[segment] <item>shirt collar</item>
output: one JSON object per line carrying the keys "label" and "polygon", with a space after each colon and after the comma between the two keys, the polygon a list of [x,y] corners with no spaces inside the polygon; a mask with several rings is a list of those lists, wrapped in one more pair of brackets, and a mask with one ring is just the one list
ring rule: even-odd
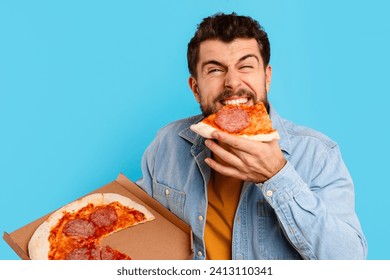
{"label": "shirt collar", "polygon": [[282,150],[289,154],[291,153],[291,141],[290,136],[287,131],[282,119],[275,109],[270,105],[270,117],[272,122],[273,128],[277,130],[280,136],[279,145],[281,149]]}
{"label": "shirt collar", "polygon": [[190,124],[195,124],[201,121],[204,118],[202,114],[191,117],[189,120],[189,126],[188,126],[178,133],[178,135],[193,144],[192,149],[191,148],[192,153],[196,155],[204,149],[204,143],[205,139],[190,129]]}

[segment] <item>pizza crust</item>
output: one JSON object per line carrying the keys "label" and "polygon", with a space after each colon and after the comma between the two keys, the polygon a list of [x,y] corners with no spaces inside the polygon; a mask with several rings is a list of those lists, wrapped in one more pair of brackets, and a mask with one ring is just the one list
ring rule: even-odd
{"label": "pizza crust", "polygon": [[[46,219],[36,230],[32,236],[28,244],[28,251],[31,260],[47,260],[50,249],[49,237],[51,229],[57,225],[58,221],[62,218],[64,213],[68,212],[69,213],[76,212],[91,203],[95,206],[107,205],[113,202],[118,202],[124,206],[140,211],[145,215],[146,220],[136,223],[139,224],[152,220],[155,218],[152,213],[143,206],[124,196],[114,193],[95,193],[83,197],[68,204],[57,210]],[[110,233],[111,234],[122,229],[119,229]]]}
{"label": "pizza crust", "polygon": [[[198,134],[205,138],[212,138],[212,136],[211,136],[213,132],[218,130],[218,129],[201,121],[199,123],[191,125],[190,128],[192,130]],[[253,140],[265,142],[269,142],[271,141],[280,139],[279,133],[276,130],[268,134],[247,135],[246,134],[238,135],[236,136],[243,138],[251,140]]]}

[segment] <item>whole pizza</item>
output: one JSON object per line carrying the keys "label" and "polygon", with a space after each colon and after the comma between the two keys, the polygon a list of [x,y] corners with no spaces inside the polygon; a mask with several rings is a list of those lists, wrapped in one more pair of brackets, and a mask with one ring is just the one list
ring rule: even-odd
{"label": "whole pizza", "polygon": [[29,255],[31,259],[48,260],[126,260],[131,259],[131,257],[109,246],[101,246],[101,239],[115,232],[138,224],[153,220],[154,216],[143,206],[124,196],[114,193],[95,193],[84,197],[69,204],[59,209],[49,216],[36,230],[30,240],[28,246]]}

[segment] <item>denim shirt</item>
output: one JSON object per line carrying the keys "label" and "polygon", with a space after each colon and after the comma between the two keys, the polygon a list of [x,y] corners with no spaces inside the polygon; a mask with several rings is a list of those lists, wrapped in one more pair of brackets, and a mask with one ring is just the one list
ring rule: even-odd
{"label": "denim shirt", "polygon": [[[280,133],[279,145],[287,161],[286,166],[268,181],[259,184],[244,182],[238,206],[235,215],[232,237],[232,259],[365,259],[367,255],[367,244],[354,209],[354,188],[352,180],[343,161],[337,144],[322,134],[306,127],[299,126],[281,118],[272,107],[270,114],[274,128]],[[160,130],[145,152],[142,161],[142,178],[136,182],[143,189],[191,227],[193,232],[194,259],[206,259],[204,235],[207,212],[207,191],[210,169],[204,161],[211,153],[204,143],[205,139],[190,130],[188,126],[201,120],[203,116],[199,115],[171,123]]]}

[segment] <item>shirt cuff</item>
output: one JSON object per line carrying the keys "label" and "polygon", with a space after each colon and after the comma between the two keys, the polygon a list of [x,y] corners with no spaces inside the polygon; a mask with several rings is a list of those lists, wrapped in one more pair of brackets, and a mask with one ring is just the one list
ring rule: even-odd
{"label": "shirt cuff", "polygon": [[306,183],[302,180],[300,176],[296,171],[292,164],[288,160],[284,167],[276,174],[271,178],[263,183],[257,185],[262,191],[264,196],[270,205],[274,206],[283,204],[287,202],[307,187]]}

